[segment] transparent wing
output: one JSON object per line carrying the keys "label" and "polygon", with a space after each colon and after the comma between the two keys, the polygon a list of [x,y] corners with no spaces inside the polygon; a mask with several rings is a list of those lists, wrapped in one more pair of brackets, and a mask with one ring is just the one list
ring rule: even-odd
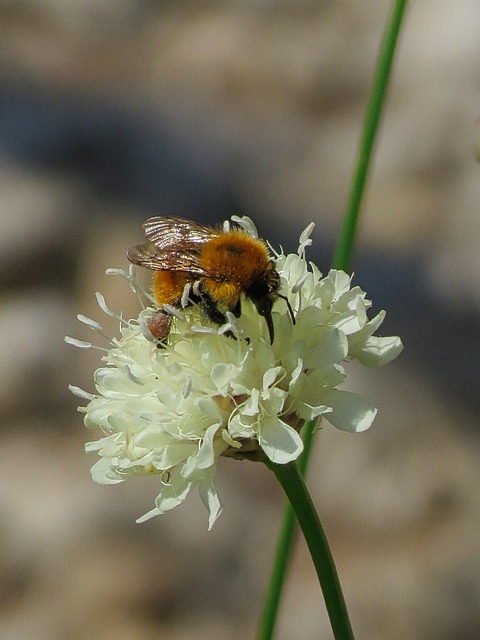
{"label": "transparent wing", "polygon": [[181,217],[153,217],[149,219],[142,225],[147,239],[155,245],[161,251],[174,248],[180,251],[195,253],[199,251],[198,245],[202,245],[218,235],[219,232],[212,228],[194,221],[186,220]]}
{"label": "transparent wing", "polygon": [[198,263],[198,253],[178,249],[177,247],[171,247],[160,251],[157,245],[152,242],[131,246],[127,252],[127,259],[134,264],[153,270],[162,271],[182,271],[190,274],[194,277],[203,276],[209,278],[210,274],[200,267]]}

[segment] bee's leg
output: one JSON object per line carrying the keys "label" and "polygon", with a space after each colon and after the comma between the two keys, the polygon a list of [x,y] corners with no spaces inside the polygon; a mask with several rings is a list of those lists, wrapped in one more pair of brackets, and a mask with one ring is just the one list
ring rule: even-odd
{"label": "bee's leg", "polygon": [[[198,290],[198,294],[199,300],[203,309],[211,321],[219,325],[224,325],[227,321],[227,317],[219,310],[216,302],[203,288],[199,287]],[[241,313],[241,309],[240,300],[239,300],[232,311],[235,317],[240,317]],[[234,335],[232,331],[227,331],[223,334],[227,337],[237,340],[236,336]]]}
{"label": "bee's leg", "polygon": [[226,316],[219,310],[216,302],[204,289],[200,288],[199,293],[202,308],[205,312],[211,321],[219,325],[221,325],[227,322]]}

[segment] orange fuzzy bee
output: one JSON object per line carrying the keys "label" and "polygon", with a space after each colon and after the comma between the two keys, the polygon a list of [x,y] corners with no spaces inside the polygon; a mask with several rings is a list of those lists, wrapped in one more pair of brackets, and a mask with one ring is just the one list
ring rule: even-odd
{"label": "orange fuzzy bee", "polygon": [[[211,321],[220,325],[227,321],[225,314],[230,311],[238,318],[241,314],[241,301],[242,295],[253,302],[259,314],[265,318],[271,343],[274,338],[274,327],[271,313],[273,304],[279,296],[286,300],[293,322],[293,312],[287,299],[278,293],[280,279],[265,242],[250,235],[238,227],[228,231],[219,230],[191,221],[176,217],[152,217],[142,225],[148,242],[130,248],[127,253],[128,261],[155,271],[152,286],[153,295],[160,309],[151,319],[149,327],[154,336],[161,340],[167,336],[170,328],[170,319],[162,309],[165,304],[175,307],[181,307],[193,302],[199,304]],[[185,288],[188,283],[192,285],[187,302],[183,300]]]}

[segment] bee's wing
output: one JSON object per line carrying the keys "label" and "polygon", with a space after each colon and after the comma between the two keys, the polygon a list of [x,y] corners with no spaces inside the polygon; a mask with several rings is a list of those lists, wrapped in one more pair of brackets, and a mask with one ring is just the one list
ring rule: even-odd
{"label": "bee's wing", "polygon": [[170,247],[163,250],[159,250],[158,246],[152,242],[136,245],[129,248],[127,252],[127,259],[134,264],[156,271],[182,271],[195,276],[200,276],[209,277],[210,274],[200,267],[198,263],[198,253],[182,250],[177,247]]}
{"label": "bee's wing", "polygon": [[170,217],[153,217],[149,219],[142,225],[147,239],[155,245],[160,251],[174,249],[188,253],[189,252],[195,253],[199,251],[198,245],[201,245],[207,242],[219,233],[212,228],[196,222],[177,217],[172,216]]}

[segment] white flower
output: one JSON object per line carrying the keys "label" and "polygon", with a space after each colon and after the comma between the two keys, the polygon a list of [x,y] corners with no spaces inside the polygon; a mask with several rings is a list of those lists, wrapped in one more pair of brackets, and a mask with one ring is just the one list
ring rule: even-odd
{"label": "white flower", "polygon": [[[228,326],[213,327],[194,307],[174,317],[166,346],[160,349],[145,331],[146,320],[155,310],[151,307],[144,309],[136,320],[121,320],[121,338],[113,340],[104,358],[106,365],[95,372],[96,396],[71,386],[72,391],[90,403],[84,408],[86,427],[103,431],[103,438],[85,445],[87,451],[101,457],[91,470],[95,482],[111,485],[137,475],[158,475],[162,486],[155,508],[138,520],[142,521],[173,508],[183,502],[193,487],[198,486],[201,498],[209,512],[209,528],[223,510],[214,483],[216,464],[220,456],[259,459],[266,455],[273,463],[284,464],[295,460],[304,448],[298,431],[305,422],[323,417],[337,428],[353,432],[367,430],[377,411],[364,397],[337,388],[345,379],[344,361],[352,357],[369,366],[380,366],[394,359],[403,348],[399,338],[381,338],[373,335],[383,320],[383,311],[369,321],[366,313],[371,305],[360,287],[351,287],[351,279],[346,273],[333,270],[324,278],[316,267],[305,262],[304,249],[310,244],[311,225],[301,236],[299,254],[276,255],[276,266],[281,278],[281,293],[287,296],[296,317],[293,324],[285,301],[279,298],[274,306],[275,341],[270,345],[266,324],[252,304],[244,300],[241,318],[229,318]],[[80,315],[80,320],[99,333],[103,333],[99,324]],[[134,291],[139,292],[132,273],[111,270],[127,277]],[[100,307],[110,315],[115,315],[98,294]],[[69,342],[84,348],[92,344],[68,338]]]}

